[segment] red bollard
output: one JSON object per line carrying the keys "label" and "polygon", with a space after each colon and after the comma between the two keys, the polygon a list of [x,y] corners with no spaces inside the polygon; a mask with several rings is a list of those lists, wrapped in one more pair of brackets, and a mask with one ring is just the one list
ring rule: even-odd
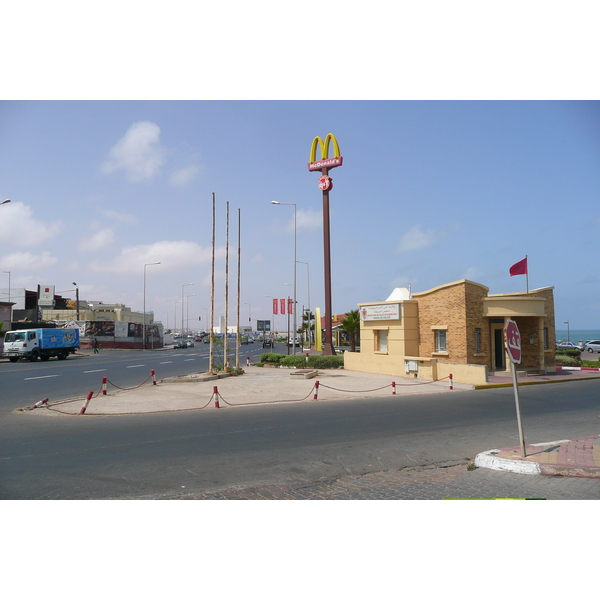
{"label": "red bollard", "polygon": [[153,369],[151,369],[151,373],[153,381],[153,385],[156,385],[156,381],[155,370]]}
{"label": "red bollard", "polygon": [[396,395],[396,383],[394,382],[392,382],[392,395]]}
{"label": "red bollard", "polygon": [[93,395],[93,391],[89,391],[87,395],[86,399],[79,413],[80,415],[85,414],[88,405]]}
{"label": "red bollard", "polygon": [[309,358],[309,353],[307,352],[305,356],[306,356],[306,361],[308,364]]}
{"label": "red bollard", "polygon": [[48,402],[49,400],[48,398],[44,398],[44,399],[38,402],[34,405],[30,406],[29,409],[34,409],[39,407]]}
{"label": "red bollard", "polygon": [[449,374],[449,379],[450,385],[449,389],[452,390],[453,390],[453,375],[451,374]]}
{"label": "red bollard", "polygon": [[215,398],[214,405],[215,403],[215,408],[220,408],[218,398],[218,390],[217,386],[214,386],[213,391],[213,397]]}
{"label": "red bollard", "polygon": [[246,366],[250,366],[250,358],[251,357],[247,356],[247,361]]}
{"label": "red bollard", "polygon": [[107,395],[107,387],[106,389],[107,383],[107,378],[105,375],[102,379],[102,395]]}
{"label": "red bollard", "polygon": [[315,391],[313,399],[315,400],[319,399],[317,398],[318,394],[319,382],[318,379],[315,383]]}

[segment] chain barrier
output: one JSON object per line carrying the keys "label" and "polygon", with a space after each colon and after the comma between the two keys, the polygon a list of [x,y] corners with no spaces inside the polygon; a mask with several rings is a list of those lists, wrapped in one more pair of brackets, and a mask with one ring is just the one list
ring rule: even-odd
{"label": "chain barrier", "polygon": [[[236,403],[228,401],[219,393],[217,385],[213,387],[213,393],[204,406],[178,409],[163,409],[152,411],[108,413],[86,413],[90,400],[102,394],[106,396],[106,383],[110,383],[115,388],[126,391],[140,388],[151,379],[156,386],[155,374],[153,369],[150,376],[137,386],[126,388],[120,387],[111,382],[107,378],[103,377],[101,390],[96,393],[89,391],[78,415],[99,416],[129,415],[140,414],[151,414],[171,412],[181,412],[206,409],[214,401],[214,408],[220,408],[219,399],[226,405],[233,407],[296,402],[303,402],[313,395],[313,400],[318,400],[318,393],[319,387],[346,393],[367,393],[382,390],[392,386],[392,395],[396,395],[396,382],[379,387],[363,390],[349,390],[337,388],[323,384],[316,380],[308,394],[302,398],[296,399],[273,400],[252,402]],[[61,405],[81,401],[80,397],[50,403],[47,397],[26,409],[31,410],[38,408],[44,408],[48,410],[72,416],[73,413],[56,408]],[[449,380],[451,389],[453,389],[453,378],[451,374],[435,381],[425,381],[414,383],[403,383],[399,386],[406,387],[417,385],[424,385]]]}

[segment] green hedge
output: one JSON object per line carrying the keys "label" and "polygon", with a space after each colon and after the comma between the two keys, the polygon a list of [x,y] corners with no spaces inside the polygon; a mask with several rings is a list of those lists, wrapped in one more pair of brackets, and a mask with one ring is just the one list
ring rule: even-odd
{"label": "green hedge", "polygon": [[575,349],[557,349],[555,353],[557,357],[560,355],[570,356],[579,359],[581,355],[581,350]]}
{"label": "green hedge", "polygon": [[556,366],[570,366],[574,367],[581,366],[581,361],[578,357],[569,355],[566,353],[562,354],[556,353]]}
{"label": "green hedge", "polygon": [[263,353],[260,357],[260,362],[262,363],[278,365],[288,367],[308,367],[318,369],[336,369],[344,367],[344,359],[343,355],[330,356],[314,355],[308,355],[308,361],[304,355],[288,355],[272,353]]}

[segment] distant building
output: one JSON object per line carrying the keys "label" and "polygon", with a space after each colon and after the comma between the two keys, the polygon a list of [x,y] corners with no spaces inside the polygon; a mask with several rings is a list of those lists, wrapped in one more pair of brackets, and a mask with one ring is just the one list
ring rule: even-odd
{"label": "distant building", "polygon": [[454,381],[473,384],[486,382],[488,371],[506,371],[511,367],[504,347],[503,330],[505,322],[510,319],[516,322],[521,335],[522,361],[516,368],[521,371],[546,373],[555,371],[555,325],[553,287],[535,289],[528,293],[490,294],[487,286],[466,280],[462,280],[440,286],[424,292],[412,294],[404,288],[397,288],[385,302],[358,304],[361,315],[361,338],[360,353],[345,353],[345,369],[372,372],[431,380],[443,379],[452,373]]}

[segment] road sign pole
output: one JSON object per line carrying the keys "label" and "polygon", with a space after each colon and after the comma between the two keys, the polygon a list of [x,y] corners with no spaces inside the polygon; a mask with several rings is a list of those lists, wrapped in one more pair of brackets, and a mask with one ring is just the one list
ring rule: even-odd
{"label": "road sign pole", "polygon": [[517,376],[516,370],[515,363],[511,362],[511,368],[515,400],[517,418],[518,428],[522,454],[523,458],[526,458],[525,442],[522,425],[521,416],[519,397],[518,389]]}

